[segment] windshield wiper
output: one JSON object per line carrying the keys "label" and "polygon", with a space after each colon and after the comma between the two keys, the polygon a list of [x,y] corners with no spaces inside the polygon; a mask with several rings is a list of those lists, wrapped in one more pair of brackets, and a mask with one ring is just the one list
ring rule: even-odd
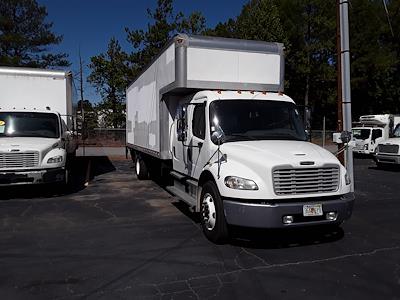
{"label": "windshield wiper", "polygon": [[258,138],[254,136],[250,136],[245,134],[232,133],[234,134],[230,134],[226,135],[226,138],[228,142],[229,140],[237,138],[249,140],[258,140]]}
{"label": "windshield wiper", "polygon": [[279,133],[273,134],[275,133],[271,133],[269,137],[273,139],[280,138],[287,140],[291,140],[304,141],[304,140],[297,136],[291,134]]}

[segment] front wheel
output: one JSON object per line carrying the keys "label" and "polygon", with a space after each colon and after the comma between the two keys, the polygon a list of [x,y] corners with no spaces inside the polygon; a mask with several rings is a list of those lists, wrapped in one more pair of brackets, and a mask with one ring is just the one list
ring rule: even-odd
{"label": "front wheel", "polygon": [[200,213],[201,221],[201,225],[204,233],[207,238],[211,241],[218,244],[226,242],[229,237],[228,227],[225,218],[222,200],[216,186],[213,182],[208,182],[202,187],[201,200],[201,209]]}

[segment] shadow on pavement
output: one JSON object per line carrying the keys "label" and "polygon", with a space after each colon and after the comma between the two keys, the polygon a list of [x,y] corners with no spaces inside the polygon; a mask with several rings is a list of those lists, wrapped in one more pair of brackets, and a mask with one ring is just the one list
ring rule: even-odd
{"label": "shadow on pavement", "polygon": [[232,227],[232,235],[231,244],[236,246],[248,248],[261,249],[275,249],[297,247],[336,242],[344,237],[344,233],[343,229],[337,226],[322,226],[320,227],[310,227],[287,229],[273,229],[273,230]]}
{"label": "shadow on pavement", "polygon": [[108,157],[104,156],[99,157],[76,157],[72,162],[71,160],[69,182],[67,186],[63,186],[62,184],[50,184],[28,185],[21,185],[4,187],[0,187],[0,200],[21,199],[44,198],[48,198],[76,193],[86,188],[85,184],[88,180],[92,180],[97,176],[114,171],[115,167]]}
{"label": "shadow on pavement", "polygon": [[[240,247],[259,249],[274,249],[296,247],[319,244],[329,243],[337,241],[344,237],[344,233],[343,229],[337,226],[325,226],[281,229],[267,229],[249,228],[234,226],[230,226],[231,240],[228,242],[232,245]],[[177,201],[172,203],[179,211],[192,220],[192,222],[200,226],[200,215],[191,211],[188,205],[181,201]]]}
{"label": "shadow on pavement", "polygon": [[386,165],[385,164],[378,166],[374,166],[368,167],[368,169],[373,170],[380,170],[384,171],[393,172],[395,173],[400,172],[400,166],[398,165],[392,165],[388,164]]}

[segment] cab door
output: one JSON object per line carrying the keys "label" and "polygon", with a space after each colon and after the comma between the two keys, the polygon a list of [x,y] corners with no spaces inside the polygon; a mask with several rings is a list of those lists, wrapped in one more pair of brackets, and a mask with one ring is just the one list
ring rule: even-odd
{"label": "cab door", "polygon": [[206,134],[206,101],[201,103],[197,103],[189,107],[189,114],[191,117],[189,121],[190,127],[189,133],[190,137],[188,140],[189,141],[187,149],[187,153],[188,161],[191,166],[188,175],[196,179],[200,177],[201,172],[208,159],[205,142]]}
{"label": "cab door", "polygon": [[178,172],[184,174],[189,174],[189,170],[191,169],[191,163],[189,163],[187,155],[187,149],[186,145],[188,141],[188,114],[187,110],[189,105],[183,101],[181,101],[178,106],[176,112],[172,128],[170,149],[173,159],[173,169]]}
{"label": "cab door", "polygon": [[373,153],[375,150],[375,149],[379,143],[379,142],[383,141],[383,129],[379,128],[372,130],[371,145],[371,151],[369,152]]}

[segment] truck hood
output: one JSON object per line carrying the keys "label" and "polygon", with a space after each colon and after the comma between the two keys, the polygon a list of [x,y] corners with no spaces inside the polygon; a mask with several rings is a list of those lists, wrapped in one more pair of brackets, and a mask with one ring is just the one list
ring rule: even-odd
{"label": "truck hood", "polygon": [[400,145],[400,138],[391,138],[389,139],[384,141],[379,144],[391,144]]}
{"label": "truck hood", "polygon": [[231,142],[223,144],[221,148],[222,153],[227,154],[227,160],[232,159],[253,164],[254,163],[263,165],[271,168],[278,165],[290,165],[294,167],[301,166],[300,162],[314,162],[313,167],[320,166],[327,164],[339,164],[339,162],[333,154],[317,145],[308,142],[298,141],[271,141],[257,141]]}
{"label": "truck hood", "polygon": [[0,151],[9,151],[12,149],[16,149],[20,151],[35,151],[44,152],[50,148],[55,144],[59,142],[59,139],[48,138],[24,137],[2,137],[0,140]]}

